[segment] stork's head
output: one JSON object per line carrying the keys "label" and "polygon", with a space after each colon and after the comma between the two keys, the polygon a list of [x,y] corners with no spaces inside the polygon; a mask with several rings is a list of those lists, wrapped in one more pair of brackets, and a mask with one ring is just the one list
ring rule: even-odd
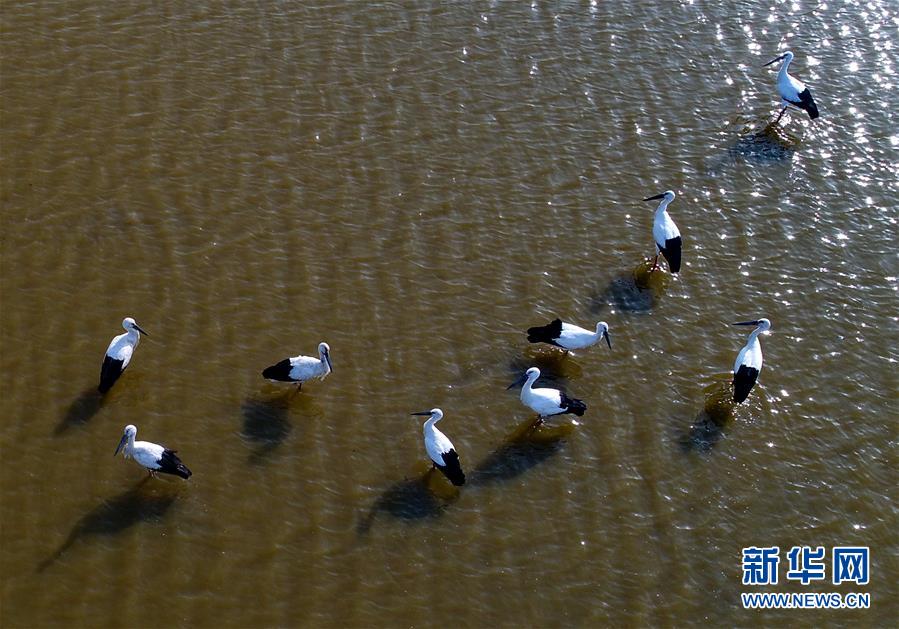
{"label": "stork's head", "polygon": [[609,325],[605,322],[601,321],[596,324],[596,334],[600,336],[605,339],[610,349],[611,349],[611,343],[609,333]]}
{"label": "stork's head", "polygon": [[507,387],[507,391],[508,390],[514,387],[522,384],[526,381],[534,382],[535,380],[539,378],[541,371],[536,367],[531,367],[523,374]]}
{"label": "stork's head", "polygon": [[[122,437],[114,453],[115,457],[123,447],[130,442],[134,440],[137,432],[137,428],[133,425],[127,425],[124,429]],[[126,450],[125,457],[129,456],[128,455]]]}
{"label": "stork's head", "polygon": [[645,198],[644,201],[655,200],[662,200],[662,203],[667,206],[669,204],[674,200],[676,196],[674,192],[670,190],[668,190],[660,194]]}
{"label": "stork's head", "polygon": [[134,331],[148,335],[136,322],[132,317],[126,317],[122,323],[123,328],[127,331]]}
{"label": "stork's head", "polygon": [[412,416],[428,416],[436,422],[443,418],[443,411],[439,408],[434,408],[429,411],[424,411],[411,413]]}
{"label": "stork's head", "polygon": [[333,370],[330,358],[330,348],[328,344],[324,342],[321,342],[318,347],[319,355],[321,360],[326,362],[328,367],[329,371]]}
{"label": "stork's head", "polygon": [[769,319],[765,318],[759,318],[761,319],[735,323],[732,325],[749,326],[756,326],[759,332],[765,332],[771,329],[771,323]]}
{"label": "stork's head", "polygon": [[794,56],[792,52],[786,50],[786,52],[775,58],[770,61],[761,67],[766,67],[781,60],[785,60],[785,65],[787,65],[793,60]]}

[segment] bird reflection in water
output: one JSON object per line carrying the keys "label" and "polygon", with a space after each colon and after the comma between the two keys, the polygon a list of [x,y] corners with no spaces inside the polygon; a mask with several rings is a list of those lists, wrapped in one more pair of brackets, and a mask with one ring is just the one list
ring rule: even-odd
{"label": "bird reflection in water", "polygon": [[790,160],[801,143],[799,138],[787,132],[782,126],[766,120],[761,127],[745,125],[734,145],[730,148],[729,153],[732,157],[759,163],[769,163]]}
{"label": "bird reflection in water", "polygon": [[512,434],[495,450],[491,453],[472,470],[470,485],[485,484],[513,479],[550,458],[560,451],[565,439],[575,431],[575,425],[568,421],[536,423],[534,417],[530,417],[516,427]]}
{"label": "bird reflection in water", "polygon": [[541,384],[549,383],[564,386],[572,379],[577,380],[582,374],[582,367],[571,358],[577,353],[570,352],[566,353],[555,348],[531,346],[524,354],[513,357],[509,363],[509,371],[512,377],[518,377],[531,367],[538,367],[541,372]]}
{"label": "bird reflection in water", "polygon": [[671,280],[671,274],[661,269],[653,270],[653,260],[651,258],[643,261],[630,271],[612,279],[603,291],[593,297],[590,310],[594,315],[599,315],[610,306],[620,311],[638,313],[650,311],[664,294]]}
{"label": "bird reflection in water", "polygon": [[415,465],[413,476],[393,484],[384,491],[380,495],[357,526],[357,534],[363,535],[369,532],[377,516],[382,513],[407,521],[418,521],[439,517],[448,505],[458,498],[461,493],[438,470],[422,461]]}
{"label": "bird reflection in water", "polygon": [[[251,464],[260,464],[276,449],[283,443],[292,430],[292,426],[288,419],[288,412],[294,399],[293,390],[275,397],[251,397],[246,399],[241,406],[243,421],[241,435],[252,445],[252,450],[249,460]],[[297,403],[311,403],[311,398],[305,398],[301,396],[296,398]]]}
{"label": "bird reflection in water", "polygon": [[682,440],[682,444],[685,450],[707,452],[724,436],[724,431],[733,419],[735,406],[733,399],[733,388],[729,381],[715,382],[704,390],[705,402],[702,410],[697,414],[692,423],[687,434]]}
{"label": "bird reflection in water", "polygon": [[141,481],[127,491],[102,503],[78,520],[61,546],[49,557],[39,565],[37,571],[41,572],[52,564],[77,542],[82,539],[98,536],[115,536],[140,523],[161,521],[178,497],[179,488],[173,484],[165,483],[147,483],[149,476],[145,476]]}
{"label": "bird reflection in water", "polygon": [[54,435],[59,436],[71,428],[85,425],[99,412],[102,406],[104,398],[102,394],[97,391],[96,387],[91,387],[83,392],[71,403],[54,431]]}

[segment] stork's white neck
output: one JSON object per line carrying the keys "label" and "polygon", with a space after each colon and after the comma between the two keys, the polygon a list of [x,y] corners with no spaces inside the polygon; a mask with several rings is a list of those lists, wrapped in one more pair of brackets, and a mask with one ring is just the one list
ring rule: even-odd
{"label": "stork's white neck", "polygon": [[758,326],[751,332],[749,336],[747,342],[747,346],[757,341],[760,334],[764,331],[762,326]]}
{"label": "stork's white neck", "polygon": [[792,60],[792,57],[788,55],[784,59],[781,67],[778,74],[779,78],[787,75],[788,68]]}
{"label": "stork's white neck", "polygon": [[124,454],[125,458],[133,458],[133,453],[135,442],[135,435],[129,433],[127,441],[124,447]]}
{"label": "stork's white neck", "polygon": [[136,329],[132,328],[126,328],[125,336],[130,344],[135,346],[139,343],[140,337],[140,333]]}

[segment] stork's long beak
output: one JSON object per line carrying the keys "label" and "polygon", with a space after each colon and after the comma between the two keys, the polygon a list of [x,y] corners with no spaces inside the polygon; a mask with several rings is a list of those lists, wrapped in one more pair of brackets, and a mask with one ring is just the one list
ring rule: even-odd
{"label": "stork's long beak", "polygon": [[140,332],[142,334],[149,336],[149,334],[138,325],[135,322],[134,324],[134,328]]}
{"label": "stork's long beak", "polygon": [[752,320],[754,321],[749,321],[734,323],[731,325],[752,326],[756,326],[760,324],[760,321],[756,320]]}
{"label": "stork's long beak", "polygon": [[326,351],[325,353],[324,351],[324,358],[328,365],[329,370],[333,372],[333,369],[329,354],[330,353]]}
{"label": "stork's long beak", "polygon": [[429,411],[424,411],[420,412],[414,412],[409,415],[416,416],[430,416],[432,413]]}
{"label": "stork's long beak", "polygon": [[762,67],[766,67],[785,58],[785,54],[777,57],[773,59],[767,63],[762,66]]}
{"label": "stork's long beak", "polygon": [[527,374],[525,373],[520,376],[505,389],[507,390],[512,389],[512,388],[522,384],[523,382],[527,380]]}
{"label": "stork's long beak", "polygon": [[612,345],[611,346],[610,336],[607,330],[602,334],[605,339],[610,349],[611,349]]}
{"label": "stork's long beak", "polygon": [[123,435],[115,451],[114,456],[116,456],[126,443],[128,438],[127,435]]}
{"label": "stork's long beak", "polygon": [[656,195],[643,199],[644,201],[655,200],[661,199],[665,197],[665,196],[666,195],[663,193]]}

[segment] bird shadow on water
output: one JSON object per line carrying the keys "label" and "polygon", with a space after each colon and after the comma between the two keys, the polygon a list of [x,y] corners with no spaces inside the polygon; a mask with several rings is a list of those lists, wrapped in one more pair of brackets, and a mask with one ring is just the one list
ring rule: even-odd
{"label": "bird shadow on water", "polygon": [[422,474],[419,469],[414,476],[394,483],[384,490],[360,520],[357,526],[357,534],[360,538],[369,532],[379,514],[386,514],[407,521],[420,521],[438,518],[450,504],[459,497],[459,490],[451,485],[438,470],[432,467]]}
{"label": "bird shadow on water", "polygon": [[249,457],[250,464],[260,464],[265,461],[270,454],[281,445],[291,432],[293,427],[288,419],[288,412],[295,394],[292,390],[288,393],[274,397],[251,397],[246,399],[241,406],[243,420],[241,435],[252,444],[252,451]]}
{"label": "bird shadow on water", "polygon": [[508,363],[508,367],[511,379],[517,378],[524,374],[531,367],[538,367],[541,373],[539,381],[541,386],[550,383],[563,386],[572,378],[576,379],[582,375],[582,368],[573,360],[575,353],[555,348],[541,347],[535,351],[531,350],[521,355],[513,356]]}
{"label": "bird shadow on water", "polygon": [[37,573],[42,572],[56,561],[79,540],[96,536],[114,536],[142,522],[161,520],[178,497],[177,490],[157,481],[149,482],[151,478],[147,476],[130,489],[121,494],[103,502],[78,520],[61,546],[46,559],[37,566]]}
{"label": "bird shadow on water", "polygon": [[85,425],[99,412],[103,405],[104,397],[96,388],[93,387],[84,391],[75,398],[69,406],[54,431],[54,436],[60,436],[71,428]]}
{"label": "bird shadow on water", "polygon": [[624,312],[641,313],[650,311],[664,294],[671,280],[670,274],[661,268],[652,271],[653,261],[651,258],[640,263],[630,271],[622,273],[610,281],[605,288],[594,294],[590,301],[589,309],[592,314],[599,315],[610,307]]}
{"label": "bird shadow on water", "polygon": [[788,113],[781,122],[775,124],[773,118],[763,120],[751,119],[738,120],[734,122],[737,139],[727,150],[726,155],[712,170],[714,171],[729,163],[741,161],[759,164],[776,164],[791,160],[795,154],[801,143],[801,138],[787,131],[785,127],[786,121],[790,118]]}
{"label": "bird shadow on water", "polygon": [[[469,473],[466,486],[484,485],[514,478],[548,459],[560,451],[566,437],[573,433],[575,426],[567,422],[559,425],[545,424],[536,425],[533,417],[518,426],[508,438]],[[440,517],[445,511],[460,495],[459,489],[451,485],[438,470],[432,467],[423,473],[418,466],[414,475],[393,484],[383,491],[357,524],[357,537],[363,537],[370,531],[379,514],[386,514],[398,519],[412,522],[430,520]]]}
{"label": "bird shadow on water", "polygon": [[709,452],[724,436],[725,428],[732,422],[736,405],[733,399],[733,388],[729,382],[717,382],[704,389],[705,399],[703,408],[696,414],[686,433],[682,435],[679,441],[682,448],[685,452]]}
{"label": "bird shadow on water", "polygon": [[476,486],[510,480],[517,477],[554,456],[561,450],[566,438],[574,432],[575,426],[569,422],[558,424],[544,423],[537,425],[533,417],[517,426],[513,432],[492,452],[473,469],[469,477],[469,485]]}

